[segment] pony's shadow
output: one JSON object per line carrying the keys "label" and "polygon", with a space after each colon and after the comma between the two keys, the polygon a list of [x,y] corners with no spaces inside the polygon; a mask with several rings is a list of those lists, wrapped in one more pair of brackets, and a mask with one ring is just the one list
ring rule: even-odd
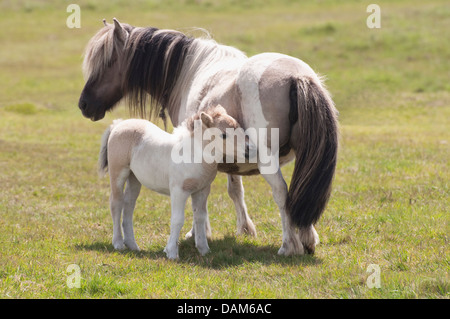
{"label": "pony's shadow", "polygon": [[[204,256],[201,256],[195,247],[194,240],[190,239],[181,241],[179,247],[179,259],[175,262],[180,263],[197,265],[205,268],[216,269],[220,269],[237,266],[246,263],[259,263],[265,265],[275,264],[286,265],[292,265],[313,266],[321,264],[322,260],[314,255],[294,256],[281,256],[277,254],[278,248],[272,245],[265,245],[263,246],[255,244],[250,241],[237,241],[235,237],[228,236],[220,239],[208,240],[210,252]],[[166,255],[163,250],[163,247],[157,247],[146,250],[141,248],[141,251],[137,252],[127,250],[119,251],[115,250],[111,243],[101,242],[87,244],[77,244],[75,248],[81,250],[95,251],[107,253],[120,253],[135,258],[145,258],[155,260],[166,259]]]}

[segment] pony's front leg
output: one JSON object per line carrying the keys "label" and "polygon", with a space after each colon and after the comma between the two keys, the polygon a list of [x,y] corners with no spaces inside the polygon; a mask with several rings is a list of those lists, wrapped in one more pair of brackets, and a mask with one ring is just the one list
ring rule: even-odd
{"label": "pony's front leg", "polygon": [[207,219],[208,215],[207,208],[207,199],[210,192],[210,185],[202,190],[199,191],[191,195],[192,199],[193,216],[194,222],[193,227],[195,234],[195,244],[197,248],[201,255],[204,255],[210,251],[207,240]]}
{"label": "pony's front leg", "polygon": [[279,209],[282,223],[282,230],[283,234],[282,239],[282,245],[278,252],[279,255],[285,255],[285,256],[298,254],[303,256],[304,252],[304,248],[301,241],[298,230],[293,226],[285,206],[288,193],[287,185],[282,175],[280,168],[278,166],[275,173],[262,173],[265,171],[260,168],[261,174],[271,187],[272,189],[273,197]]}
{"label": "pony's front leg", "polygon": [[178,248],[178,243],[179,235],[184,223],[184,214],[185,204],[189,194],[181,190],[171,189],[170,193],[171,195],[171,217],[170,234],[169,239],[164,251],[169,259],[179,259]]}
{"label": "pony's front leg", "polygon": [[228,178],[227,187],[228,193],[233,202],[235,206],[237,217],[237,235],[248,234],[256,237],[257,233],[254,225],[247,212],[247,208],[244,199],[244,189],[241,176],[228,174]]}

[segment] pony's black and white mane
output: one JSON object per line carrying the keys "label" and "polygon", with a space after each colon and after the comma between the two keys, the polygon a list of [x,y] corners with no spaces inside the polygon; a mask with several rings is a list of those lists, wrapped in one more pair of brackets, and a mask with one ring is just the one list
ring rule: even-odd
{"label": "pony's black and white mane", "polygon": [[124,72],[123,83],[123,89],[131,110],[138,116],[151,118],[155,115],[162,115],[166,109],[171,108],[176,112],[181,98],[180,94],[191,81],[192,77],[201,70],[227,57],[238,58],[246,58],[245,54],[235,48],[219,44],[208,37],[202,38],[194,38],[174,30],[167,30],[150,27],[144,28],[121,24],[129,35],[126,43],[117,43],[114,39],[114,25],[107,25],[91,39],[86,48],[83,69],[86,79],[93,79],[104,71],[106,67],[117,61],[121,61],[121,68]]}
{"label": "pony's black and white mane", "polygon": [[[153,28],[143,28],[131,33],[125,48],[125,53],[129,58],[126,70],[124,86],[124,91],[127,92],[128,101],[135,109],[145,113],[149,92],[153,104],[159,105],[163,112],[168,105],[171,93],[180,74],[182,66],[188,51],[191,46],[194,39],[175,31],[166,31]],[[151,110],[161,113],[161,111],[154,108]]]}

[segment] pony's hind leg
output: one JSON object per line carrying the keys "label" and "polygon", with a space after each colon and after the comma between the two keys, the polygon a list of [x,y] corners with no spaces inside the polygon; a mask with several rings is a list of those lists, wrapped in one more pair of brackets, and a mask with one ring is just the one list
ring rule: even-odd
{"label": "pony's hind leg", "polygon": [[246,234],[256,237],[257,233],[254,225],[247,212],[247,208],[244,199],[244,190],[242,181],[242,177],[238,175],[230,175],[229,173],[228,178],[227,189],[230,197],[234,203],[236,211],[237,217],[237,235]]}
{"label": "pony's hind leg", "polygon": [[124,205],[124,196],[123,192],[125,181],[127,180],[130,170],[128,169],[124,169],[118,173],[116,173],[110,169],[110,181],[111,187],[110,202],[110,206],[111,214],[113,222],[113,234],[112,243],[115,249],[119,250],[123,250],[125,248],[122,231],[121,221],[121,217]]}
{"label": "pony's hind leg", "polygon": [[210,251],[207,240],[207,215],[208,217],[207,208],[207,199],[210,192],[210,185],[202,190],[199,191],[191,195],[192,199],[192,203],[193,215],[194,222],[193,227],[195,235],[195,244],[197,248],[201,255],[204,255]]}
{"label": "pony's hind leg", "polygon": [[141,183],[137,179],[133,173],[131,172],[128,178],[125,190],[124,198],[123,215],[123,220],[122,224],[124,235],[124,242],[125,246],[131,250],[139,251],[140,250],[137,244],[136,244],[133,227],[133,214],[135,207],[136,201],[139,195],[141,188]]}

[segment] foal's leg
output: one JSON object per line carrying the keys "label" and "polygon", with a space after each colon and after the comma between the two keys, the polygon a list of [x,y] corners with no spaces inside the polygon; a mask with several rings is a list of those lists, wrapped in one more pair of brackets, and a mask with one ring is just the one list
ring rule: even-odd
{"label": "foal's leg", "polygon": [[123,169],[119,172],[114,172],[110,169],[110,184],[111,188],[110,201],[110,206],[111,214],[113,222],[113,234],[112,243],[115,249],[119,250],[123,250],[125,247],[122,233],[121,220],[122,211],[124,206],[124,197],[123,190],[126,179],[127,180],[130,170],[128,169]]}
{"label": "foal's leg", "polygon": [[[212,233],[209,219],[209,215],[207,213],[206,218],[206,237],[209,239],[213,238],[212,237]],[[185,234],[185,239],[189,239],[195,236],[195,230],[194,223],[193,221],[193,225],[189,232]]]}
{"label": "foal's leg", "polygon": [[123,218],[123,223],[122,223],[124,235],[124,243],[126,247],[132,250],[138,251],[140,250],[137,244],[136,244],[133,227],[133,214],[135,207],[136,201],[139,195],[141,187],[140,183],[131,171],[127,181],[124,197]]}
{"label": "foal's leg", "polygon": [[256,229],[254,225],[247,212],[247,208],[244,199],[244,189],[242,181],[242,177],[238,175],[233,175],[229,174],[228,177],[227,189],[230,197],[234,203],[237,215],[237,235],[248,234],[257,237]]}
{"label": "foal's leg", "polygon": [[[208,212],[206,215],[206,222],[205,220],[206,228],[206,236],[209,240],[210,239],[212,238],[212,234],[209,217]],[[189,239],[195,236],[195,221],[193,221],[193,225],[189,232],[185,234],[185,239]]]}
{"label": "foal's leg", "polygon": [[164,251],[169,259],[178,259],[179,256],[178,251],[178,243],[179,235],[184,223],[184,212],[186,201],[190,194],[183,191],[179,189],[170,189],[171,205],[171,217],[170,234],[169,239]]}
{"label": "foal's leg", "polygon": [[193,217],[193,227],[195,234],[195,244],[197,248],[201,255],[205,255],[210,250],[208,245],[206,236],[207,228],[207,218],[208,214],[207,209],[207,199],[210,192],[210,185],[202,190],[199,191],[191,195],[192,199]]}

